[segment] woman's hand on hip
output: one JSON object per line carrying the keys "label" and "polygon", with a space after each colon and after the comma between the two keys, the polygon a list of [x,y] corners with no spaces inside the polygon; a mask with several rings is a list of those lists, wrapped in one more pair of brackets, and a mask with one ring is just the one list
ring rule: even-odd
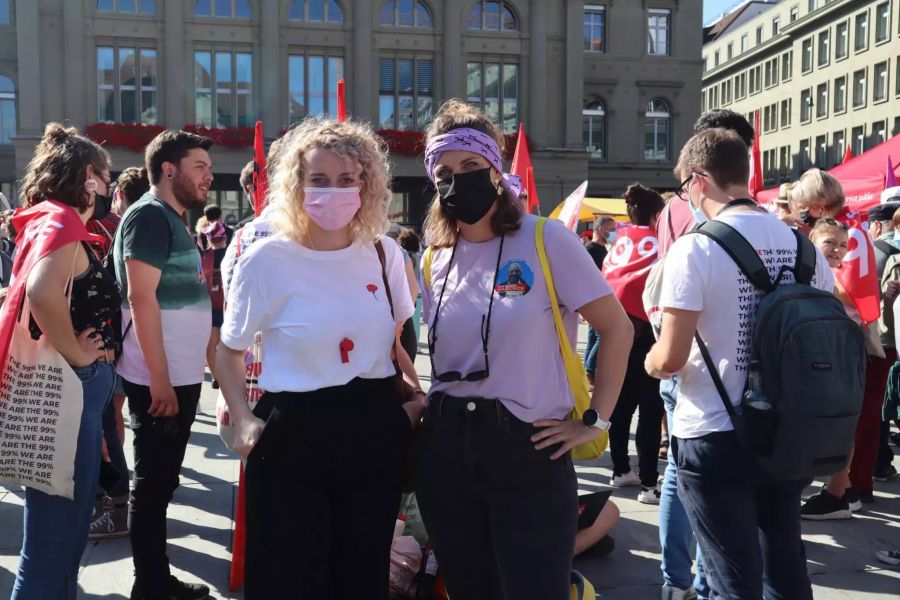
{"label": "woman's hand on hip", "polygon": [[543,429],[531,437],[531,441],[535,443],[535,450],[541,450],[559,444],[559,448],[551,455],[551,459],[555,460],[563,456],[570,450],[576,446],[590,442],[598,438],[603,433],[600,429],[586,426],[582,421],[570,418],[563,420],[541,420],[534,422],[534,426]]}
{"label": "woman's hand on hip", "polygon": [[83,367],[91,365],[101,358],[106,356],[105,345],[101,335],[97,333],[95,328],[87,328],[76,336],[76,340],[81,353],[81,358],[76,363],[72,363],[72,367]]}
{"label": "woman's hand on hip", "polygon": [[241,419],[234,422],[234,444],[233,449],[240,455],[242,459],[246,460],[258,441],[266,425],[266,422],[252,415]]}

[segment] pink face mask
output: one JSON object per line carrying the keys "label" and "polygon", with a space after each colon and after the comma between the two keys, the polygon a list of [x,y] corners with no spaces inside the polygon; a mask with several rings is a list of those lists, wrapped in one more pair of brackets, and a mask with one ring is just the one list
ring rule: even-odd
{"label": "pink face mask", "polygon": [[337,231],[348,225],[361,207],[360,187],[351,188],[305,188],[305,194],[304,207],[311,220],[324,230],[331,231]]}

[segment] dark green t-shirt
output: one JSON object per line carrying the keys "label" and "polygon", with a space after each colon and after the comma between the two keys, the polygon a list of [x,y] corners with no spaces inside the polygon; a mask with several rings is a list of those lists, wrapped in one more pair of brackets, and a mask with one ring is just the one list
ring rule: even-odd
{"label": "dark green t-shirt", "polygon": [[[181,216],[170,205],[148,193],[126,211],[117,230],[114,243],[114,258],[116,274],[122,288],[123,302],[123,319],[126,324],[131,317],[128,301],[128,284],[125,266],[127,260],[137,260],[159,269],[161,273],[156,295],[160,306],[164,341],[171,384],[175,386],[195,384],[203,381],[206,346],[211,328],[211,308],[209,296],[200,267],[200,255]],[[118,373],[130,382],[149,386],[150,378],[146,363],[132,328],[125,337],[122,357],[117,366]]]}

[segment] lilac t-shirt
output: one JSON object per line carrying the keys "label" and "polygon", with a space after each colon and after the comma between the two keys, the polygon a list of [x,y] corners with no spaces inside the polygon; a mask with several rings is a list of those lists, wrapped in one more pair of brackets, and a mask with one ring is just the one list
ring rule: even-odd
{"label": "lilac t-shirt", "polygon": [[[562,419],[569,413],[574,403],[560,353],[548,294],[535,245],[535,227],[538,217],[526,215],[518,232],[506,236],[495,290],[488,346],[490,377],[474,382],[432,382],[431,390],[461,397],[498,398],[517,418],[529,423],[544,418]],[[447,285],[440,311],[434,360],[436,372],[458,371],[464,374],[484,369],[481,333],[482,316],[487,314],[500,243],[500,237],[481,243],[459,241],[448,280],[448,264],[452,248],[434,251],[431,268],[431,289],[422,285],[423,313],[429,326],[433,326],[435,309],[445,280]],[[544,229],[545,244],[562,314],[571,344],[576,341],[578,319],[576,309],[613,292],[577,236],[558,221],[549,220]]]}

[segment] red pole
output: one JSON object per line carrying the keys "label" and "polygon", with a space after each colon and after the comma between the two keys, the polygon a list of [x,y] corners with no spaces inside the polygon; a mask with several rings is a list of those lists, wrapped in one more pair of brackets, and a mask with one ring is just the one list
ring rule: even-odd
{"label": "red pole", "polygon": [[345,82],[343,78],[337,81],[337,119],[340,121],[344,121],[347,119],[347,115],[345,93]]}
{"label": "red pole", "polygon": [[235,514],[235,526],[233,536],[233,540],[232,557],[229,580],[229,587],[230,591],[235,591],[243,586],[244,582],[244,573],[246,542],[245,515],[245,493],[243,485],[244,479],[244,472],[242,462],[240,466],[237,503]]}

